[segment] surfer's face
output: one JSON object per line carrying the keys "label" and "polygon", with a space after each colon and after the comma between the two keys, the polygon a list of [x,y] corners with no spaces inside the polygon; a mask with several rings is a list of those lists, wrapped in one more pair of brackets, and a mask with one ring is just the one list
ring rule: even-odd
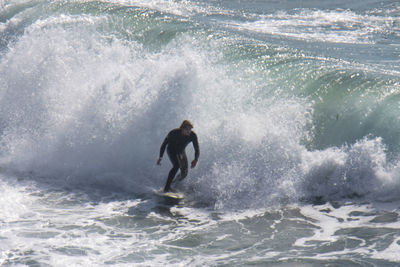
{"label": "surfer's face", "polygon": [[189,127],[185,128],[183,128],[182,131],[183,135],[187,136],[190,135],[191,131],[191,128]]}

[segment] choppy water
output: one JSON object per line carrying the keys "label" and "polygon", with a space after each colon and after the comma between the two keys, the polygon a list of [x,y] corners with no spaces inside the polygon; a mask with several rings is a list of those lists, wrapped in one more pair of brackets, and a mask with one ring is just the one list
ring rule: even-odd
{"label": "choppy water", "polygon": [[[396,1],[213,1],[138,1],[15,1],[0,1],[0,264],[7,266],[159,266],[396,266],[400,265],[400,133],[400,4]],[[187,196],[180,202],[167,201],[153,193],[163,187],[170,165],[166,159],[161,167],[155,165],[160,144],[169,130],[178,126],[183,119],[191,119],[199,137],[201,152],[199,164],[178,187]],[[187,147],[189,161],[193,156],[193,148]]]}

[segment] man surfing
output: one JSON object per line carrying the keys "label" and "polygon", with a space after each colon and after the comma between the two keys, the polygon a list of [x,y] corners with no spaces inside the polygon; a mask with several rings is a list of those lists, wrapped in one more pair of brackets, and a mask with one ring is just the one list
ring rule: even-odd
{"label": "man surfing", "polygon": [[169,192],[171,189],[171,184],[179,168],[180,170],[180,175],[179,179],[182,180],[187,176],[188,172],[188,162],[185,150],[186,147],[191,141],[195,150],[195,157],[191,164],[191,168],[195,167],[199,158],[200,152],[197,136],[192,130],[193,126],[191,122],[187,120],[184,120],[179,128],[171,130],[165,138],[161,146],[160,151],[159,158],[157,161],[157,165],[161,165],[161,161],[166,147],[169,158],[173,166],[169,172],[165,187],[163,192]]}

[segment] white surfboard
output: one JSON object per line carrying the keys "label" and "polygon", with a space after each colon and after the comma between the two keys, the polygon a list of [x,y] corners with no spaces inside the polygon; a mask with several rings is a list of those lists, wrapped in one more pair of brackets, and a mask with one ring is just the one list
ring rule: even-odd
{"label": "white surfboard", "polygon": [[160,191],[162,192],[157,192],[157,195],[162,196],[168,198],[175,199],[179,200],[184,198],[184,195],[182,193],[178,192],[166,192]]}

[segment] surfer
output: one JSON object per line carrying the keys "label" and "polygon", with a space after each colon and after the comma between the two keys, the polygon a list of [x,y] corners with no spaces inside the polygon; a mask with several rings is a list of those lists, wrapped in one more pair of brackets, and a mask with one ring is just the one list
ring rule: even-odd
{"label": "surfer", "polygon": [[169,158],[173,166],[169,172],[165,187],[163,192],[167,192],[171,190],[170,186],[179,168],[180,170],[180,175],[179,179],[182,180],[187,176],[188,172],[188,162],[185,150],[186,147],[191,141],[195,150],[195,155],[194,159],[191,163],[191,168],[194,168],[196,166],[200,153],[198,141],[197,136],[192,130],[193,126],[191,122],[187,120],[184,120],[179,128],[171,130],[165,138],[161,146],[160,151],[159,158],[157,161],[157,165],[161,165],[161,161],[166,147]]}

